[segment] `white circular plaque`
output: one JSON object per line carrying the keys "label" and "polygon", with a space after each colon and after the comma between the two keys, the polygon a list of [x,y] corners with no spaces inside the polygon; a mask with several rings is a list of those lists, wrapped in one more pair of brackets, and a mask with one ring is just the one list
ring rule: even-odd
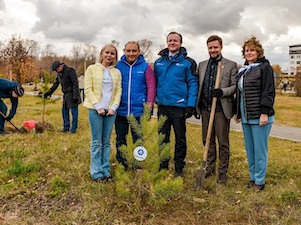
{"label": "white circular plaque", "polygon": [[147,152],[146,148],[143,147],[143,146],[139,146],[135,148],[134,151],[134,158],[139,161],[141,161],[145,160],[147,156]]}

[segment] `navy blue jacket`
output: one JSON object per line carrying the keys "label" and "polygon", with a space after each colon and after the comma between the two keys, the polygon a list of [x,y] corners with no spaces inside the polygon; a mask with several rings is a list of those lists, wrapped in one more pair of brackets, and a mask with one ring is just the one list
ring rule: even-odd
{"label": "navy blue jacket", "polygon": [[18,83],[14,82],[12,82],[6,79],[0,78],[0,99],[3,98],[10,98],[11,104],[12,104],[10,112],[8,116],[8,117],[13,118],[16,113],[16,112],[18,105],[18,98],[16,98],[12,97],[12,92],[15,87],[18,86]]}

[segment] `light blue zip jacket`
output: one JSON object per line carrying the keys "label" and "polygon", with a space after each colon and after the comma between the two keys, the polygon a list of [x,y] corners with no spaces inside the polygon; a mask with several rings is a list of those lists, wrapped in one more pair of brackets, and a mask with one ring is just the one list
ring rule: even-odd
{"label": "light blue zip jacket", "polygon": [[193,74],[194,72],[192,68],[193,66],[193,60],[187,57],[187,53],[185,48],[181,46],[180,52],[175,56],[169,59],[168,52],[167,48],[161,51],[159,54],[161,57],[155,61],[154,68],[155,74],[157,81],[157,104],[164,106],[173,106],[185,108],[190,107],[196,108],[196,104],[198,88],[198,81],[197,77]]}

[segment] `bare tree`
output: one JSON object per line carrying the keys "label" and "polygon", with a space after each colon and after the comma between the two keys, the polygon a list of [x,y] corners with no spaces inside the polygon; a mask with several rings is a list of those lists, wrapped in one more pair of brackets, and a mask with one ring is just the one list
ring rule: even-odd
{"label": "bare tree", "polygon": [[145,39],[143,39],[136,42],[138,43],[140,47],[140,51],[143,56],[144,54],[144,57],[147,62],[151,62],[153,57],[153,54],[150,48],[151,48],[152,44],[152,41]]}
{"label": "bare tree", "polygon": [[117,48],[119,46],[120,42],[116,40],[113,40],[112,39],[111,44]]}
{"label": "bare tree", "polygon": [[15,78],[17,82],[22,83],[32,76],[32,73],[35,73],[33,65],[37,57],[38,44],[35,40],[24,39],[20,36],[13,35],[11,39],[7,43],[3,43],[3,47],[1,50],[1,58],[6,64],[6,70],[10,71],[10,79]]}
{"label": "bare tree", "polygon": [[76,71],[78,72],[79,70],[79,66],[81,62],[83,57],[82,58],[82,53],[81,53],[83,48],[82,45],[83,44],[75,44],[77,45],[73,45],[72,49],[72,53],[74,65]]}
{"label": "bare tree", "polygon": [[88,65],[89,65],[95,62],[96,60],[96,46],[87,44],[85,44],[83,48],[83,52],[84,68],[84,73],[86,69]]}

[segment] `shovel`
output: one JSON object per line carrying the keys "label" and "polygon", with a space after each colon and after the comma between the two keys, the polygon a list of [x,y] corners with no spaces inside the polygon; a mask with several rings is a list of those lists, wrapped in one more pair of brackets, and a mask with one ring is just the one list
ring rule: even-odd
{"label": "shovel", "polygon": [[[25,131],[23,129],[21,130],[14,125],[11,121],[8,121],[17,131],[21,133],[25,133]],[[7,118],[0,110],[0,115],[4,118],[6,119]]]}
{"label": "shovel", "polygon": [[[207,160],[208,153],[210,142],[212,131],[213,124],[214,120],[215,112],[216,107],[217,99],[216,97],[213,97],[211,109],[209,122],[207,132],[205,147],[205,150],[203,156],[202,167],[200,168],[198,168],[196,175],[196,190],[202,189],[203,187],[206,174]],[[215,89],[219,88],[220,81],[221,77],[221,61],[218,62],[218,66],[215,84]]]}

